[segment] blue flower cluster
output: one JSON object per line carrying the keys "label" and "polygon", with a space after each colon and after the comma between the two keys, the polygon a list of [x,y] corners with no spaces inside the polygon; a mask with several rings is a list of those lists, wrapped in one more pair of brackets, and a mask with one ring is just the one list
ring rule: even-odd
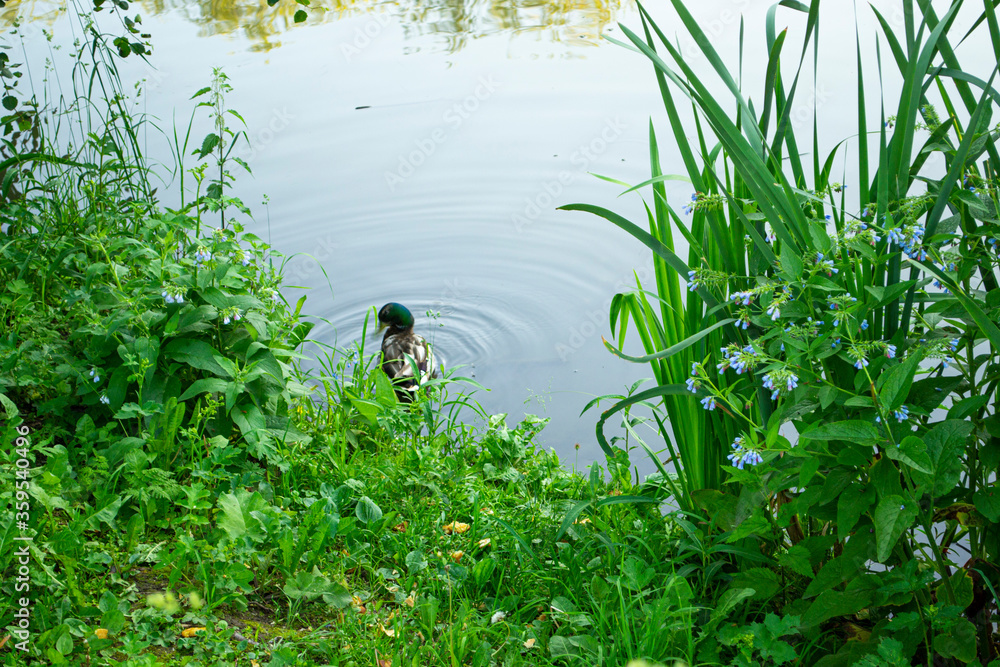
{"label": "blue flower cluster", "polygon": [[765,374],[762,380],[763,387],[772,391],[771,399],[776,400],[779,396],[783,388],[789,393],[798,386],[798,376],[786,370],[782,369],[771,373]]}
{"label": "blue flower cluster", "polygon": [[741,470],[747,465],[758,465],[763,461],[758,451],[745,446],[743,436],[737,436],[732,444],[733,452],[726,457],[732,462],[732,465]]}
{"label": "blue flower cluster", "polygon": [[741,349],[735,349],[735,345],[728,348],[721,348],[721,353],[724,360],[717,365],[717,369],[720,374],[731,368],[739,374],[752,370],[756,365],[758,361],[757,353],[753,346],[748,344]]}
{"label": "blue flower cluster", "polygon": [[168,288],[162,291],[161,295],[167,304],[183,304],[184,300],[183,293]]}

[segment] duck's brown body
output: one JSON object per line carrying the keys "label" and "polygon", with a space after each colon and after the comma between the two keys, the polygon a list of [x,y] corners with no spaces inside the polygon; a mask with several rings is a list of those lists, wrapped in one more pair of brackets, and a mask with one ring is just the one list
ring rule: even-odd
{"label": "duck's brown body", "polygon": [[[390,303],[381,309],[378,316],[381,325],[389,327],[383,338],[381,349],[382,357],[381,368],[394,383],[398,397],[404,401],[412,401],[414,395],[420,385],[434,377],[435,373],[433,354],[426,340],[413,332],[413,316],[400,304]],[[416,367],[416,375],[410,361],[411,357]]]}

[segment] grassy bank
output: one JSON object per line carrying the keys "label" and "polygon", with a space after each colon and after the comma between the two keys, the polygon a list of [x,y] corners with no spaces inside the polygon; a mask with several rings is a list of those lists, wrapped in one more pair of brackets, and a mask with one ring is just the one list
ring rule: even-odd
{"label": "grassy bank", "polygon": [[[283,255],[263,241],[230,185],[246,167],[232,152],[244,139],[241,116],[226,105],[231,83],[221,71],[194,96],[193,120],[169,132],[175,164],[155,166],[141,151],[144,122],[117,77],[115,62],[142,46],[107,38],[81,18],[89,42],[76,55],[72,91],[23,95],[7,57],[0,176],[0,495],[7,511],[0,516],[0,660],[11,665],[556,665],[634,665],[999,666],[996,624],[1000,582],[1000,422],[995,413],[1000,341],[998,128],[988,122],[1000,93],[959,68],[947,33],[959,4],[939,18],[929,4],[906,0],[902,35],[881,20],[882,36],[904,82],[897,107],[871,131],[858,44],[858,136],[873,139],[859,144],[855,201],[830,177],[842,143],[820,162],[815,128],[811,175],[789,122],[799,71],[780,67],[786,35],[767,19],[768,65],[760,117],[682,2],[672,5],[733,98],[736,122],[644,10],[641,35],[623,27],[623,35],[653,63],[676,145],[695,190],[681,217],[667,200],[656,134],[650,134],[649,229],[586,203],[564,207],[597,213],[656,253],[656,290],[617,295],[610,304],[619,358],[651,365],[654,387],[633,386],[595,419],[604,462],[572,472],[535,444],[545,420],[483,414],[472,382],[450,374],[432,382],[412,405],[399,403],[371,348],[334,349],[313,338],[307,301],[288,302],[282,291]],[[815,47],[819,3],[782,5],[807,16],[801,54]],[[1000,31],[991,2],[979,20],[1000,58]],[[635,453],[650,455],[659,472],[640,482],[631,473]],[[633,326],[647,354],[635,358],[618,349]],[[693,102],[696,126],[686,130],[675,102]],[[631,409],[651,408],[656,429],[640,429]],[[674,254],[674,229],[688,243],[688,261]],[[934,88],[949,116],[942,121],[925,92]],[[926,167],[933,152],[945,167]]]}

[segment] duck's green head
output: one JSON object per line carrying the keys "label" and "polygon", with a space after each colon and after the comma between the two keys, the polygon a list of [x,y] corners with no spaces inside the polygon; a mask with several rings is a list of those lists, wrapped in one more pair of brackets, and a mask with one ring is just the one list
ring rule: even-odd
{"label": "duck's green head", "polygon": [[380,323],[380,328],[388,327],[392,330],[404,330],[412,328],[414,324],[414,318],[410,311],[399,303],[391,302],[383,306],[378,313],[378,319]]}

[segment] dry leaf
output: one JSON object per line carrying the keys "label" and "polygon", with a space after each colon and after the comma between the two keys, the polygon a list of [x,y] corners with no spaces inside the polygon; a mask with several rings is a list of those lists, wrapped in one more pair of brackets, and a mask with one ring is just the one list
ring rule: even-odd
{"label": "dry leaf", "polygon": [[491,546],[491,539],[489,538],[484,538],[480,540],[479,540],[477,544],[478,547],[482,549],[482,548],[486,548]]}
{"label": "dry leaf", "polygon": [[104,628],[97,628],[94,632],[97,638],[102,639],[106,639],[108,636],[108,630]]}
{"label": "dry leaf", "polygon": [[584,525],[590,523],[592,523],[591,522],[590,518],[584,517],[584,518],[576,520],[573,524]]}
{"label": "dry leaf", "polygon": [[461,559],[464,554],[464,552],[460,550],[458,550],[451,553],[450,556],[453,560],[457,562]]}
{"label": "dry leaf", "polygon": [[494,511],[489,508],[485,508],[481,510],[481,513],[488,516],[492,516],[494,515]]}
{"label": "dry leaf", "polygon": [[530,649],[534,646],[536,642],[536,638],[530,638],[523,643],[523,644],[526,649]]}
{"label": "dry leaf", "polygon": [[392,667],[392,661],[388,659],[384,659],[380,658],[377,661],[378,667]]}
{"label": "dry leaf", "polygon": [[7,635],[1,640],[0,641],[0,648],[4,648],[3,647],[7,642],[10,639],[11,635]]}
{"label": "dry leaf", "polygon": [[408,521],[402,521],[393,527],[394,532],[405,532],[408,526]]}
{"label": "dry leaf", "polygon": [[455,521],[443,526],[443,531],[447,534],[461,534],[467,532],[471,528],[470,524]]}
{"label": "dry leaf", "polygon": [[386,636],[391,637],[395,637],[396,633],[395,629],[385,627],[379,622],[378,627]]}
{"label": "dry leaf", "polygon": [[185,638],[193,637],[197,634],[205,631],[207,629],[204,627],[192,627],[186,629],[182,631],[181,636]]}
{"label": "dry leaf", "polygon": [[252,659],[251,660],[251,667],[260,667],[260,665],[256,660]]}
{"label": "dry leaf", "polygon": [[404,604],[411,608],[415,607],[415,594],[411,594],[404,600]]}

